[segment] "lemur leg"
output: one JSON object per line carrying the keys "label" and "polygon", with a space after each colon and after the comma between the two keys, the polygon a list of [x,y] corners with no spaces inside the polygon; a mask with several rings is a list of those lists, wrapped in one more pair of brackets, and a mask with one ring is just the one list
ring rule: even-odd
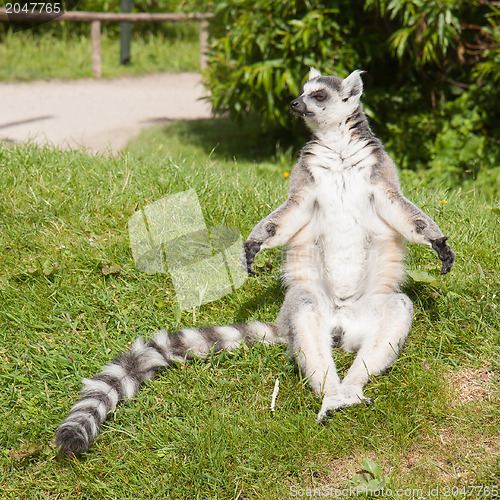
{"label": "lemur leg", "polygon": [[350,350],[349,342],[354,342],[359,347],[357,355],[341,384],[340,390],[342,397],[324,401],[318,420],[331,416],[332,412],[357,403],[372,401],[363,395],[363,388],[371,376],[380,374],[392,365],[396,360],[410,329],[413,312],[413,306],[409,298],[402,293],[376,296],[371,305],[361,302],[355,311],[351,320],[343,323],[345,330],[345,347]]}
{"label": "lemur leg", "polygon": [[288,346],[289,350],[296,358],[302,373],[315,393],[326,397],[338,397],[340,393],[340,380],[338,376],[336,366],[332,356],[333,329],[330,308],[325,299],[317,294],[313,294],[304,289],[292,288],[287,294],[278,318],[277,325],[280,336],[287,336],[289,340]]}

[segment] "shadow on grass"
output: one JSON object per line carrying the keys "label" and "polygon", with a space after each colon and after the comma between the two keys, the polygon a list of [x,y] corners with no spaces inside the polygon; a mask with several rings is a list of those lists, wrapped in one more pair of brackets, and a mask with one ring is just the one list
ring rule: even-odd
{"label": "shadow on grass", "polygon": [[291,133],[283,130],[267,134],[262,131],[259,117],[253,116],[239,122],[228,117],[183,121],[178,121],[164,125],[162,131],[165,136],[176,135],[181,143],[190,144],[207,154],[226,159],[237,159],[256,162],[269,161],[275,161],[280,151],[292,149],[298,151],[305,142],[306,134],[305,128],[299,123],[295,123],[296,127]]}
{"label": "shadow on grass", "polygon": [[402,290],[411,300],[415,304],[420,304],[425,311],[426,315],[428,315],[431,321],[438,321],[441,316],[441,312],[439,310],[439,301],[436,295],[439,292],[427,284],[415,282],[406,279],[402,286]]}
{"label": "shadow on grass", "polygon": [[250,299],[242,303],[236,314],[235,319],[236,322],[248,322],[249,312],[257,311],[265,309],[268,304],[282,304],[284,300],[284,291],[279,281],[271,280],[267,286],[260,288],[259,292],[252,295]]}

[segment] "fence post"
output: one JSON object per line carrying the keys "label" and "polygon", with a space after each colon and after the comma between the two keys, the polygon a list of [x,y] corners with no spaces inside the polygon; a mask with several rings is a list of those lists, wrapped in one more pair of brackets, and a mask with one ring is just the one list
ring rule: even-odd
{"label": "fence post", "polygon": [[101,45],[101,22],[97,20],[94,20],[90,22],[92,53],[91,59],[92,63],[92,73],[95,78],[101,78],[102,74],[102,68]]}
{"label": "fence post", "polygon": [[[131,61],[130,45],[131,41],[132,26],[132,22],[120,22],[120,63],[123,65],[129,65]],[[132,9],[132,0],[121,0],[121,13],[131,13]]]}

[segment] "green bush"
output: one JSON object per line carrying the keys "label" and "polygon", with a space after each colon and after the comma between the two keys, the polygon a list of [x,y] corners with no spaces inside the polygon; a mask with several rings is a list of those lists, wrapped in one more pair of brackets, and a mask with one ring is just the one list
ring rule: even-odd
{"label": "green bush", "polygon": [[[356,68],[365,69],[365,107],[375,130],[400,165],[415,170],[427,168],[446,181],[475,180],[500,162],[500,152],[495,139],[500,133],[500,100],[497,88],[500,77],[500,8],[475,0],[443,0],[436,2],[421,0],[338,0],[334,2],[318,0],[223,0],[215,5],[209,66],[205,74],[212,104],[217,113],[228,113],[239,119],[251,112],[259,117],[264,131],[284,131],[293,137],[298,130],[297,122],[288,116],[288,102],[299,93],[309,66],[314,66],[324,73],[345,76]],[[490,194],[496,194],[497,186],[490,186]]]}
{"label": "green bush", "polygon": [[334,71],[345,76],[348,67],[355,68],[361,66],[360,54],[344,41],[354,27],[356,11],[360,9],[358,1],[344,1],[344,8],[334,7],[332,2],[309,2],[301,0],[282,1],[276,0],[231,0],[219,2],[216,6],[209,68],[207,72],[207,81],[215,111],[226,112],[238,116],[248,111],[254,112],[261,116],[263,128],[268,129],[277,125],[287,127],[289,122],[286,112],[290,98],[299,92],[303,78],[309,66],[313,65],[328,72]]}

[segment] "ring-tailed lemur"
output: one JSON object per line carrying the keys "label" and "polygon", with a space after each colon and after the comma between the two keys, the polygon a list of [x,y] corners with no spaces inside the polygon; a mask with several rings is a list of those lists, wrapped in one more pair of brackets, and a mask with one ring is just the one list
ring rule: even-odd
{"label": "ring-tailed lemur", "polygon": [[[361,71],[355,71],[345,79],[333,76],[325,77],[312,68],[301,95],[291,103],[291,112],[303,117],[313,133],[313,139],[303,148],[299,159],[290,176],[289,196],[285,203],[256,225],[244,245],[243,258],[249,273],[256,254],[261,250],[287,244],[287,256],[284,273],[287,291],[276,326],[256,322],[245,325],[182,330],[172,334],[162,330],[148,343],[139,339],[128,353],[124,354],[93,378],[85,381],[81,397],[56,432],[55,443],[65,455],[85,452],[97,435],[103,421],[120,400],[133,397],[141,384],[162,368],[194,358],[207,356],[211,350],[231,349],[245,342],[287,343],[313,390],[324,398],[317,422],[322,422],[335,411],[360,402],[372,402],[362,392],[370,376],[381,373],[395,361],[408,333],[412,318],[412,302],[398,288],[403,272],[403,239],[432,246],[442,261],[442,274],[448,273],[454,262],[455,255],[436,223],[402,195],[395,166],[370,128],[360,103],[362,88]],[[332,354],[333,345],[358,354],[343,380],[339,380]]]}

